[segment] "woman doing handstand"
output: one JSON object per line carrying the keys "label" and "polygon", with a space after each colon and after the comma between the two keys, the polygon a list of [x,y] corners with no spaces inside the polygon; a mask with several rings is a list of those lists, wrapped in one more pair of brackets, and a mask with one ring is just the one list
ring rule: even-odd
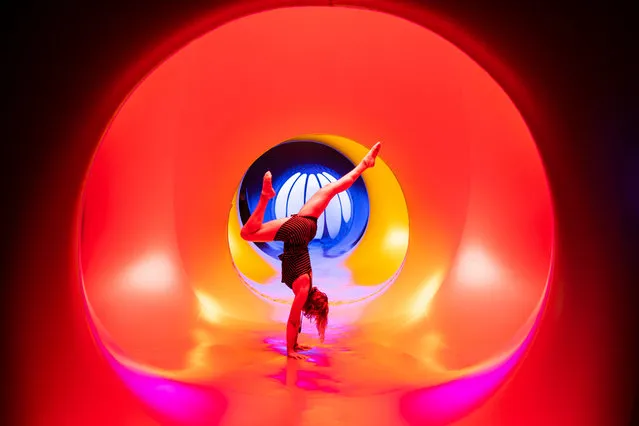
{"label": "woman doing handstand", "polygon": [[241,236],[244,240],[256,242],[284,241],[284,253],[278,257],[282,260],[282,282],[292,289],[295,295],[290,312],[286,328],[287,354],[290,358],[301,359],[305,357],[297,351],[308,349],[297,344],[297,338],[301,328],[301,314],[315,321],[320,339],[323,343],[328,319],[328,298],[325,294],[312,285],[312,271],[308,246],[317,233],[317,219],[326,208],[333,197],[350,188],[365,170],[375,165],[375,160],[381,148],[381,143],[377,142],[356,167],[340,179],[322,187],[304,204],[299,213],[287,218],[277,219],[263,223],[264,215],[268,201],[276,195],[272,185],[272,177],[269,171],[264,175],[261,196],[254,211],[241,230]]}

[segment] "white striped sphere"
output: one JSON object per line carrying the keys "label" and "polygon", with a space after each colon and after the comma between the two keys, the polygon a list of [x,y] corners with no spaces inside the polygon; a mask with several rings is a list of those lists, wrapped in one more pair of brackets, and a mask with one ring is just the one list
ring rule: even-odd
{"label": "white striped sphere", "polygon": [[[275,200],[275,215],[277,219],[288,217],[299,212],[302,206],[321,188],[330,183],[335,182],[336,178],[327,172],[313,173],[307,173],[297,172],[287,179],[279,190]],[[351,221],[353,210],[350,196],[347,191],[341,193],[332,199],[325,210],[318,218],[316,239],[320,239],[326,234],[332,239],[336,238],[343,226]]]}

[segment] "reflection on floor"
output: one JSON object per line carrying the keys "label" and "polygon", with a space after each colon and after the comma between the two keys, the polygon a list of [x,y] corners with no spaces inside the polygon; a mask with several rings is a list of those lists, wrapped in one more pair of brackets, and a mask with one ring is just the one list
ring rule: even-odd
{"label": "reflection on floor", "polygon": [[[389,337],[392,341],[371,340],[363,331],[332,327],[324,345],[319,343],[307,323],[300,338],[300,343],[312,346],[304,360],[287,359],[284,330],[257,330],[201,329],[195,334],[199,344],[184,358],[185,370],[192,372],[182,374],[141,365],[104,347],[105,354],[118,374],[163,424],[254,425],[374,425],[445,424],[463,415],[487,397],[499,384],[517,357],[509,357],[508,362],[461,375],[448,371],[435,364],[434,356],[429,357],[408,335]],[[397,339],[406,339],[405,344],[399,346]]]}

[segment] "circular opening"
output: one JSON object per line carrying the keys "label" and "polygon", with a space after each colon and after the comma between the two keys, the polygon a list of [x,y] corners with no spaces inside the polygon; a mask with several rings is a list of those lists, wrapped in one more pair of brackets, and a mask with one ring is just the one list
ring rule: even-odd
{"label": "circular opening", "polygon": [[[277,194],[273,202],[268,205],[264,217],[264,221],[286,218],[298,213],[303,205],[320,189],[350,172],[356,165],[338,151],[326,145],[311,141],[297,141],[293,140],[273,147],[252,164],[243,178],[238,196],[238,211],[242,224],[245,224],[258,203],[261,194],[263,173],[267,170],[273,174],[273,187]],[[331,259],[345,255],[352,250],[364,234],[370,213],[367,190],[363,180],[358,179],[353,186],[333,199],[325,211],[318,217],[317,234],[308,246],[323,259]],[[276,259],[281,251],[282,242],[255,244],[261,251]]]}
{"label": "circular opening", "polygon": [[[366,305],[383,293],[399,274],[408,249],[408,212],[401,188],[390,168],[380,159],[375,169],[369,170],[348,189],[334,197],[317,220],[317,234],[308,246],[313,268],[313,284],[331,295],[331,325],[352,324],[360,318]],[[257,206],[261,194],[263,175],[268,169],[273,177],[273,186],[277,193],[264,212],[264,222],[286,218],[298,213],[302,207],[319,189],[344,176],[354,169],[357,162],[341,151],[366,153],[367,148],[347,138],[331,135],[309,135],[302,138],[293,138],[268,150],[252,163],[241,182],[229,220],[229,246],[234,267],[251,290],[264,300],[274,304],[273,319],[283,322],[287,320],[294,294],[281,281],[280,256],[284,250],[282,241],[260,242],[245,242],[239,236],[240,230]],[[395,200],[392,204],[384,205],[384,213],[371,216],[370,192],[373,198],[373,207],[380,210],[375,203],[376,199]],[[377,258],[375,266],[357,259]]]}
{"label": "circular opening", "polygon": [[[384,13],[336,7],[281,8],[240,18],[201,36],[171,56],[144,79],[123,103],[101,141],[84,188],[80,253],[83,282],[90,320],[103,353],[126,383],[162,416],[178,422],[225,416],[230,422],[241,417],[236,407],[262,403],[260,419],[269,424],[279,420],[286,401],[275,398],[285,382],[321,395],[369,397],[394,390],[392,414],[412,422],[449,421],[467,413],[498,387],[526,348],[543,305],[552,257],[553,214],[547,182],[532,136],[515,105],[487,72],[452,44],[423,27]],[[292,370],[273,360],[285,350],[283,325],[288,305],[264,290],[264,283],[278,277],[271,249],[242,245],[237,232],[242,221],[241,195],[246,188],[248,209],[263,154],[304,142],[331,148],[335,162],[312,167],[284,152],[280,186],[299,173],[289,192],[279,188],[287,207],[296,183],[322,185],[318,175],[338,177],[340,154],[354,165],[377,138],[384,141],[380,161],[356,194],[349,194],[352,224],[340,203],[341,225],[329,219],[317,244],[321,259],[337,259],[346,254],[351,283],[333,282],[331,301],[347,301],[332,311],[327,345],[314,349],[308,361]],[[173,378],[171,392],[185,396],[163,405],[158,383]],[[359,423],[376,424],[385,405],[356,414]],[[365,302],[352,309],[359,298],[344,296],[353,283],[365,290]],[[302,338],[315,343],[312,328],[305,325]],[[341,416],[355,416],[353,409],[337,404]],[[311,131],[314,135],[288,139]]]}

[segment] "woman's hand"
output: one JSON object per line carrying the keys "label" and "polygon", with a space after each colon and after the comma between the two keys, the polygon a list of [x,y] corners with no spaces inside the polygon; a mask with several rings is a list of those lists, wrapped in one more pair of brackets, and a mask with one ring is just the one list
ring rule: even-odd
{"label": "woman's hand", "polygon": [[303,351],[307,351],[312,349],[312,347],[310,346],[296,344],[294,347],[294,351],[298,352]]}
{"label": "woman's hand", "polygon": [[299,360],[303,360],[307,358],[306,356],[295,352],[296,351],[288,351],[287,353],[287,357],[293,359]]}

